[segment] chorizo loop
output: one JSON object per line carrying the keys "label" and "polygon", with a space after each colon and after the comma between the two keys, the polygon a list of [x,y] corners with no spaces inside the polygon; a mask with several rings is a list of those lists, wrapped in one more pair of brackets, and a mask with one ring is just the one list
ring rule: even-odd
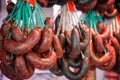
{"label": "chorizo loop", "polygon": [[51,50],[52,51],[48,51],[50,52],[43,58],[39,56],[35,53],[33,52],[29,52],[26,54],[25,55],[25,56],[28,61],[29,63],[30,61],[30,64],[37,68],[42,70],[46,70],[51,68],[55,65],[57,58],[56,53],[55,52]]}
{"label": "chorizo loop", "polygon": [[105,64],[105,63],[110,61],[111,59],[111,57],[109,53],[104,54],[101,58],[98,58],[95,54],[93,44],[91,39],[90,41],[90,53],[91,57],[94,61],[96,64],[100,65]]}
{"label": "chorizo loop", "polygon": [[15,55],[19,54],[17,55],[22,54],[24,54],[29,51],[39,42],[41,34],[41,29],[36,28],[32,30],[31,31],[29,35],[28,35],[24,42],[17,42],[13,40],[9,39],[5,40],[4,42],[4,46],[5,50],[9,52],[10,53],[17,54]]}

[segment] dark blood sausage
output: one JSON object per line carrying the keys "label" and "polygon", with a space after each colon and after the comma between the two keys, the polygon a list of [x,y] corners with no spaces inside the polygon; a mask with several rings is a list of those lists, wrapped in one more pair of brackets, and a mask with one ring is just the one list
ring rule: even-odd
{"label": "dark blood sausage", "polygon": [[17,73],[15,71],[13,64],[7,64],[3,62],[2,61],[0,65],[1,73],[7,77],[8,78],[12,80],[24,80],[22,79],[21,79]]}
{"label": "dark blood sausage", "polygon": [[90,48],[89,46],[90,50],[90,55],[92,59],[93,59],[96,64],[97,66],[97,64],[100,65],[105,64],[105,63],[110,61],[111,59],[111,55],[108,53],[106,53],[101,57],[100,58],[95,55],[95,53],[92,41],[90,39]]}
{"label": "dark blood sausage", "polygon": [[71,32],[70,31],[66,31],[65,33],[66,41],[66,45],[70,47],[71,43]]}
{"label": "dark blood sausage", "polygon": [[33,74],[34,73],[34,69],[30,64],[29,66],[27,65],[23,56],[16,56],[15,63],[14,61],[15,70],[21,78],[26,79],[30,78]]}
{"label": "dark blood sausage", "polygon": [[42,37],[39,44],[38,43],[38,48],[37,52],[39,53],[43,53],[49,50],[52,45],[53,35],[53,33],[51,29],[46,27],[45,27],[42,34]]}
{"label": "dark blood sausage", "polygon": [[118,41],[115,37],[111,37],[110,39],[112,43],[112,45],[115,49],[116,55],[119,55],[120,53],[120,45]]}
{"label": "dark blood sausage", "polygon": [[90,30],[88,28],[84,28],[83,26],[83,33],[84,31],[83,35],[83,39],[84,37],[83,41],[80,42],[80,49],[82,50],[86,49],[87,45],[89,44],[90,38]]}
{"label": "dark blood sausage", "polygon": [[41,57],[37,55],[37,54],[33,52],[29,52],[26,54],[25,55],[27,61],[31,63],[30,64],[34,66],[34,67],[39,69],[42,70],[46,70],[51,68],[55,65],[57,58],[56,53],[53,51],[49,51],[47,55],[45,57]]}
{"label": "dark blood sausage", "polygon": [[78,30],[75,28],[72,30],[71,39],[71,44],[70,49],[71,49],[68,56],[71,58],[69,59],[75,59],[77,56],[78,58],[78,56],[80,52],[80,45],[77,43],[80,43],[80,39]]}
{"label": "dark blood sausage", "polygon": [[4,37],[8,37],[9,34],[12,26],[10,23],[4,22],[1,27],[1,32]]}
{"label": "dark blood sausage", "polygon": [[9,39],[4,41],[4,46],[5,50],[9,52],[9,53],[18,54],[19,55],[20,54],[24,54],[29,51],[39,42],[41,35],[41,29],[36,28],[32,30],[31,31],[27,37],[24,42],[17,42],[13,40]]}
{"label": "dark blood sausage", "polygon": [[115,66],[116,62],[116,55],[114,47],[109,44],[107,44],[105,45],[111,56],[112,56],[111,61],[107,62],[108,63],[98,67],[101,69],[104,70],[110,70]]}
{"label": "dark blood sausage", "polygon": [[110,36],[110,31],[108,26],[107,26],[105,27],[104,28],[104,29],[102,33],[100,35],[103,39],[104,40],[108,39]]}
{"label": "dark blood sausage", "polygon": [[64,33],[61,33],[59,36],[60,44],[61,42],[62,50],[65,46],[65,37]]}
{"label": "dark blood sausage", "polygon": [[62,47],[60,43],[60,41],[57,35],[53,35],[53,40],[52,41],[54,49],[57,55],[57,58],[62,58],[63,56],[63,51]]}
{"label": "dark blood sausage", "polygon": [[95,51],[99,53],[103,52],[104,48],[103,40],[101,36],[98,34],[94,36],[94,42],[93,43],[95,47]]}
{"label": "dark blood sausage", "polygon": [[81,67],[79,68],[80,70],[76,73],[72,72],[69,68],[70,67],[68,61],[64,58],[62,58],[62,70],[64,74],[68,79],[73,80],[80,80],[87,74],[88,70],[88,60],[86,59],[83,60],[81,64]]}
{"label": "dark blood sausage", "polygon": [[15,27],[12,27],[11,31],[12,35],[12,39],[16,40],[14,41],[19,41],[23,42],[24,41],[26,37],[18,26],[13,26]]}
{"label": "dark blood sausage", "polygon": [[60,62],[61,64],[61,59],[57,59],[57,61],[55,65],[50,69],[50,73],[51,72],[57,76],[63,76],[63,73],[61,69],[61,65]]}
{"label": "dark blood sausage", "polygon": [[120,44],[120,33],[113,31],[113,35],[119,42]]}

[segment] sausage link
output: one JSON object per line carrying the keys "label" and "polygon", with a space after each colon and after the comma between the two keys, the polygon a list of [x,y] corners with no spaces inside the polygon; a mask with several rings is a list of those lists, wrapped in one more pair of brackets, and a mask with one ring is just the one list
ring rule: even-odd
{"label": "sausage link", "polygon": [[10,53],[18,55],[20,54],[24,54],[29,51],[39,42],[41,35],[41,29],[36,28],[32,30],[31,31],[27,37],[24,42],[17,42],[13,40],[9,39],[4,41],[4,46],[5,50],[9,52]]}
{"label": "sausage link", "polygon": [[45,27],[43,31],[41,41],[40,39],[40,44],[38,44],[38,48],[37,52],[39,53],[43,53],[49,50],[52,45],[53,35],[53,33],[51,29],[46,27]]}
{"label": "sausage link", "polygon": [[57,58],[56,53],[53,51],[49,51],[49,53],[43,58],[37,55],[37,54],[33,52],[29,52],[26,54],[25,55],[25,56],[28,61],[29,63],[30,61],[30,64],[34,66],[34,67],[39,69],[42,70],[46,70],[51,68],[55,65]]}
{"label": "sausage link", "polygon": [[93,59],[96,64],[97,66],[97,64],[100,65],[105,64],[105,63],[110,61],[111,59],[111,57],[109,53],[104,54],[101,58],[100,56],[100,58],[95,55],[93,44],[91,39],[90,44],[90,48],[89,46],[90,50],[90,55],[92,59]]}
{"label": "sausage link", "polygon": [[19,41],[23,42],[24,41],[26,37],[18,26],[13,26],[15,27],[12,27],[11,31],[12,35],[12,39],[16,40],[14,41]]}
{"label": "sausage link", "polygon": [[65,46],[65,37],[64,33],[61,33],[59,36],[60,44],[61,42],[62,50]]}
{"label": "sausage link", "polygon": [[57,35],[53,35],[53,42],[52,40],[53,46],[57,55],[57,58],[62,58],[63,56],[63,52],[62,47],[60,43],[60,41]]}
{"label": "sausage link", "polygon": [[114,47],[109,44],[106,45],[107,50],[111,53],[110,54],[112,57],[111,61],[107,62],[109,64],[105,65],[99,66],[100,69],[105,70],[110,70],[115,66],[116,62],[116,55]]}
{"label": "sausage link", "polygon": [[113,35],[119,42],[120,44],[120,33],[113,31]]}
{"label": "sausage link", "polygon": [[[15,69],[15,70],[19,75],[22,79],[27,79],[29,78],[33,75],[34,71],[34,67],[33,69],[31,65],[29,65],[29,68],[25,61],[24,57],[22,56],[17,56],[14,63]],[[29,71],[29,69],[30,69],[30,70]]]}
{"label": "sausage link", "polygon": [[62,58],[62,70],[64,74],[68,79],[73,80],[80,80],[87,74],[88,70],[88,60],[87,59],[83,60],[80,68],[79,67],[80,70],[76,73],[72,72],[69,68],[70,67],[68,61],[64,58]]}
{"label": "sausage link", "polygon": [[77,43],[80,43],[80,39],[78,30],[75,28],[72,30],[71,39],[71,44],[70,49],[71,49],[68,56],[71,58],[69,59],[75,59],[77,56],[78,58],[78,56],[80,53],[80,45]]}
{"label": "sausage link", "polygon": [[11,64],[9,65],[3,62],[0,64],[1,73],[7,77],[8,78],[12,80],[24,80],[19,77],[19,76],[15,71],[13,64]]}

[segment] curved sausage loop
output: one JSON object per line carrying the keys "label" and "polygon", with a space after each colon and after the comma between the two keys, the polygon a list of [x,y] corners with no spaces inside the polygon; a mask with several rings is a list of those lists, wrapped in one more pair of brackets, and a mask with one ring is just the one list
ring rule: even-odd
{"label": "curved sausage loop", "polygon": [[38,50],[36,51],[39,53],[43,53],[49,50],[52,45],[53,35],[52,29],[51,29],[47,27],[45,27],[42,34],[42,38],[41,38],[40,42],[37,47]]}
{"label": "curved sausage loop", "polygon": [[21,42],[17,42],[13,40],[9,39],[5,40],[4,42],[4,46],[5,50],[9,52],[10,53],[18,55],[20,54],[24,54],[31,50],[35,45],[39,42],[41,34],[41,29],[36,28],[32,30],[31,31],[25,40],[26,41]]}
{"label": "curved sausage loop", "polygon": [[8,78],[12,80],[24,80],[22,79],[21,79],[14,69],[14,68],[13,64],[9,65],[5,63],[2,62],[0,65],[1,73],[7,77]]}
{"label": "curved sausage loop", "polygon": [[75,59],[77,56],[78,58],[78,56],[80,52],[80,45],[77,43],[80,43],[80,39],[78,30],[75,28],[73,28],[71,36],[71,42],[70,49],[71,49],[68,56],[69,56],[70,59]]}
{"label": "curved sausage loop", "polygon": [[44,58],[39,56],[35,53],[33,52],[29,52],[26,54],[25,55],[25,56],[28,61],[29,63],[30,61],[30,64],[34,66],[34,67],[39,69],[42,70],[47,70],[53,67],[56,63],[57,57],[55,52],[51,50],[50,52],[49,50],[49,52]]}
{"label": "curved sausage loop", "polygon": [[80,70],[76,73],[75,73],[71,71],[70,72],[69,65],[68,61],[64,58],[62,58],[62,64],[63,62],[62,66],[62,70],[65,76],[71,80],[80,80],[87,74],[88,70],[88,61],[86,59],[82,61],[84,62],[81,63],[81,67]]}
{"label": "curved sausage loop", "polygon": [[81,50],[85,50],[88,44],[89,44],[90,38],[90,30],[88,28],[84,28],[82,29],[84,33],[84,35],[83,33],[84,38],[82,42],[80,42],[80,48]]}
{"label": "curved sausage loop", "polygon": [[99,66],[100,69],[105,70],[110,70],[115,66],[116,62],[116,55],[114,47],[109,44],[106,45],[107,50],[111,53],[110,54],[112,57],[111,61],[107,62],[107,65],[103,65]]}
{"label": "curved sausage loop", "polygon": [[62,58],[63,56],[63,51],[62,47],[60,43],[60,41],[57,35],[53,35],[53,40],[52,41],[54,49],[57,55],[57,58]]}
{"label": "curved sausage loop", "polygon": [[35,69],[30,65],[29,66],[27,65],[23,56],[17,56],[14,63],[15,69],[15,70],[22,79],[26,79],[30,78],[33,74]]}
{"label": "curved sausage loop", "polygon": [[15,27],[12,27],[11,31],[12,35],[12,39],[16,40],[14,41],[19,41],[23,42],[24,41],[26,37],[18,26],[13,26]]}
{"label": "curved sausage loop", "polygon": [[60,44],[61,42],[62,50],[65,46],[65,37],[64,33],[61,33],[59,36]]}
{"label": "curved sausage loop", "polygon": [[111,57],[109,53],[104,54],[101,58],[100,56],[100,58],[95,55],[93,44],[91,39],[90,41],[90,48],[89,46],[90,50],[90,55],[92,59],[93,59],[96,64],[97,66],[97,64],[100,65],[104,64],[110,61],[111,59]]}

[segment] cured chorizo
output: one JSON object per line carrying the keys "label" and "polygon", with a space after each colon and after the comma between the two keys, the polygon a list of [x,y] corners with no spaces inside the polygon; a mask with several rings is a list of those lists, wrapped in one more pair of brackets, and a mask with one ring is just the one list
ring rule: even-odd
{"label": "cured chorizo", "polygon": [[19,27],[14,25],[14,27],[12,27],[11,31],[12,35],[12,39],[16,40],[14,41],[19,41],[23,42],[24,41],[26,37],[23,33]]}
{"label": "cured chorizo", "polygon": [[75,27],[72,31],[71,36],[71,42],[70,49],[71,49],[68,56],[71,58],[69,59],[75,59],[77,56],[78,58],[78,56],[80,52],[80,45],[78,44],[80,41],[79,33],[77,29]]}
{"label": "cured chorizo", "polygon": [[54,49],[57,55],[57,58],[62,58],[63,56],[63,51],[62,47],[60,43],[60,41],[57,35],[53,35],[53,41],[52,41]]}
{"label": "cured chorizo", "polygon": [[107,26],[105,27],[104,28],[104,29],[102,33],[100,35],[103,39],[104,40],[108,39],[110,36],[110,31],[108,26]]}
{"label": "cured chorizo", "polygon": [[108,53],[106,53],[101,57],[100,58],[95,55],[95,53],[93,45],[92,40],[90,40],[90,48],[89,46],[90,50],[90,55],[92,59],[93,59],[96,64],[97,66],[97,64],[100,65],[105,64],[105,63],[110,61],[111,59],[111,55]]}
{"label": "cured chorizo", "polygon": [[53,35],[53,33],[51,29],[46,27],[45,27],[42,34],[42,37],[39,44],[36,46],[38,50],[35,52],[42,53],[43,53],[49,50],[52,45]]}
{"label": "cured chorizo", "polygon": [[86,49],[87,45],[89,44],[90,38],[90,30],[88,28],[84,27],[82,28],[84,29],[82,29],[84,33],[83,34],[83,39],[84,37],[83,41],[80,42],[80,50],[82,50]]}
{"label": "cured chorizo", "polygon": [[87,74],[88,70],[88,59],[87,58],[82,61],[81,66],[79,69],[81,69],[76,73],[72,72],[69,68],[70,67],[68,61],[64,58],[62,58],[62,70],[64,74],[68,79],[73,80],[80,80]]}
{"label": "cured chorizo", "polygon": [[9,37],[7,36],[11,33],[10,32],[12,25],[9,23],[8,22],[4,22],[1,27],[1,32],[4,37]]}
{"label": "cured chorizo", "polygon": [[61,42],[62,49],[64,49],[65,43],[65,37],[64,33],[61,33],[59,36],[60,44]]}
{"label": "cured chorizo", "polygon": [[5,64],[3,61],[0,65],[1,73],[7,77],[8,78],[12,80],[24,80],[19,77],[19,76],[15,71],[13,64],[8,65],[10,64]]}
{"label": "cured chorizo", "polygon": [[30,65],[29,66],[27,65],[23,56],[16,56],[15,63],[14,61],[15,70],[18,74],[20,78],[21,77],[23,79],[27,79],[31,77],[32,76],[34,72],[34,68]]}
{"label": "cured chorizo", "polygon": [[110,70],[115,66],[116,62],[116,55],[114,47],[112,46],[108,43],[107,45],[106,43],[106,47],[110,54],[112,56],[111,61],[107,62],[109,64],[105,65],[99,66],[100,69],[105,70]]}
{"label": "cured chorizo", "polygon": [[53,18],[47,17],[45,20],[44,24],[49,28],[52,28],[50,29],[54,30],[54,21],[51,19]]}
{"label": "cured chorizo", "polygon": [[104,24],[102,22],[98,22],[97,24],[97,28],[100,35],[103,31],[104,29]]}
{"label": "cured chorizo", "polygon": [[94,36],[94,40],[93,43],[95,47],[95,51],[99,53],[103,52],[104,48],[103,40],[101,36],[98,34]]}
{"label": "cured chorizo", "polygon": [[32,30],[31,31],[25,40],[26,41],[21,42],[17,42],[13,40],[9,39],[5,40],[4,42],[4,46],[5,50],[9,52],[10,53],[17,54],[15,55],[24,54],[29,51],[39,42],[41,35],[41,30],[42,29],[36,28]]}
{"label": "cured chorizo", "polygon": [[37,54],[33,52],[27,52],[29,53],[25,54],[26,60],[28,60],[28,62],[36,68],[40,69],[41,70],[46,70],[51,68],[55,65],[57,58],[56,53],[55,52],[51,50],[52,51],[48,51],[50,52],[44,57],[41,57],[37,55]]}

